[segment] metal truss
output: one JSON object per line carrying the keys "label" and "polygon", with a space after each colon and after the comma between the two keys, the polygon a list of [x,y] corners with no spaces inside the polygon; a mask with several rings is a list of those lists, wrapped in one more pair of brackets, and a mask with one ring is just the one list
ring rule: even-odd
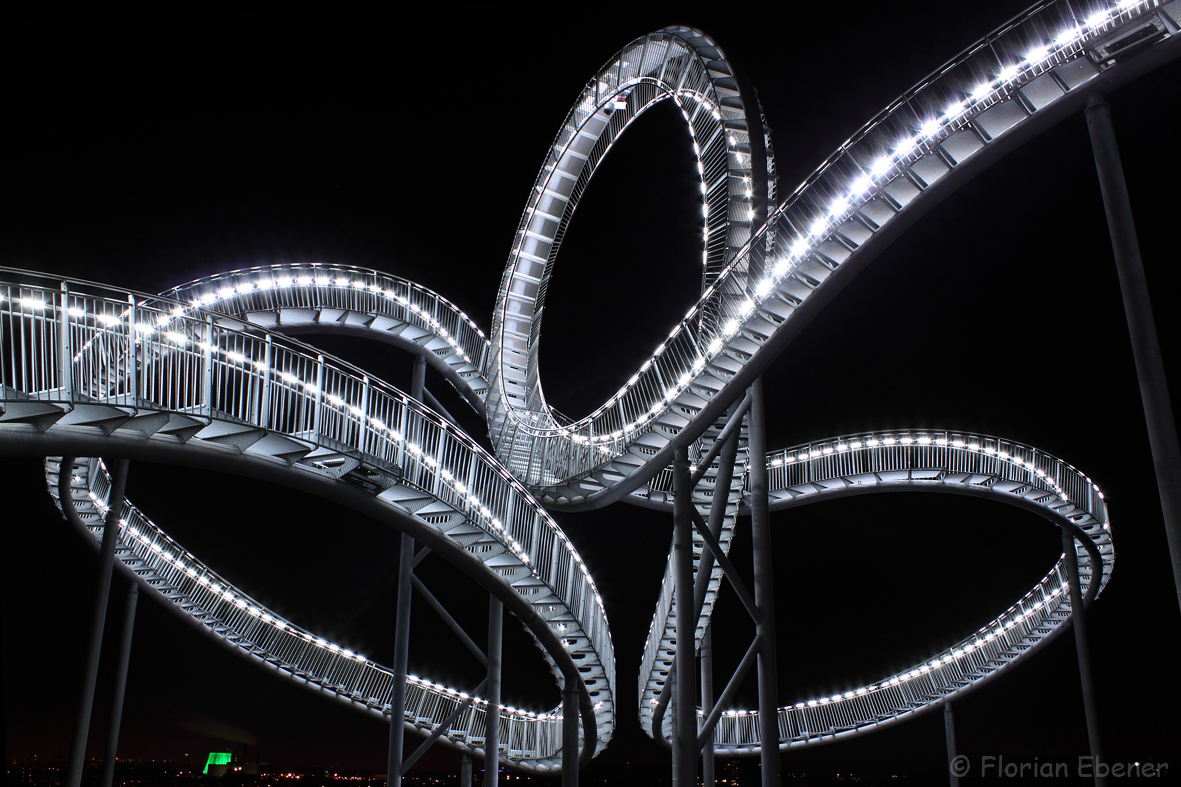
{"label": "metal truss", "polygon": [[[963,52],[874,117],[785,199],[777,202],[774,155],[758,103],[710,37],[689,28],[667,28],[626,45],[587,83],[548,150],[512,244],[488,337],[454,305],[424,287],[375,271],[336,265],[285,265],[221,273],[154,296],[41,274],[0,270],[0,451],[45,456],[49,489],[93,536],[99,535],[110,481],[96,458],[61,463],[53,456],[88,452],[225,468],[308,489],[397,526],[469,574],[519,618],[538,641],[560,683],[579,690],[583,762],[610,740],[615,724],[615,662],[601,597],[588,569],[542,505],[576,511],[623,501],[659,508],[692,507],[680,558],[691,543],[693,617],[692,651],[700,648],[726,566],[737,516],[765,503],[774,510],[850,494],[918,489],[996,498],[1038,513],[1073,533],[1087,601],[1100,593],[1114,559],[1102,497],[1086,476],[1058,459],[1016,443],[964,433],[913,431],[851,436],[767,455],[749,419],[747,391],[816,313],[900,233],[969,178],[1087,101],[1181,55],[1181,2],[1123,0],[1080,19],[1065,1],[1040,3]],[[678,105],[692,136],[702,196],[702,294],[696,306],[619,391],[583,420],[567,419],[546,404],[538,362],[542,308],[560,241],[587,184],[619,135],[645,110],[666,99]],[[203,631],[278,672],[374,713],[389,713],[392,672],[274,615],[187,552],[129,503],[123,505],[116,556],[136,578]],[[781,748],[865,733],[937,706],[984,682],[1057,633],[1073,606],[1065,588],[1066,554],[1036,587],[980,630],[924,664],[839,696],[807,699],[775,710]],[[488,455],[449,418],[378,379],[281,334],[334,330],[380,339],[422,356],[486,418],[497,458]],[[474,754],[483,754],[486,701],[411,675],[407,680],[404,725]],[[676,654],[674,564],[671,554],[639,673],[640,717],[646,731],[668,738],[662,700]],[[504,708],[500,728],[509,765],[544,774],[570,764],[560,708],[540,713]],[[720,754],[753,754],[759,744],[760,713],[719,707],[698,710]]]}

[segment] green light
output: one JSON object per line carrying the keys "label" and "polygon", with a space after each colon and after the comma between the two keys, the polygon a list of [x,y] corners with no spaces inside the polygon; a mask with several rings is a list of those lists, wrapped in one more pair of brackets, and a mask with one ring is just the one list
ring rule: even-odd
{"label": "green light", "polygon": [[210,752],[203,773],[207,775],[209,770],[209,765],[227,765],[231,762],[232,754],[223,752]]}

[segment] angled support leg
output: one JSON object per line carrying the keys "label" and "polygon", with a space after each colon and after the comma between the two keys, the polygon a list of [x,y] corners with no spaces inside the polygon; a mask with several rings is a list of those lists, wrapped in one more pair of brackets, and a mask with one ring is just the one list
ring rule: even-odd
{"label": "angled support leg", "polygon": [[[119,459],[111,462],[111,485],[100,551],[100,560],[90,635],[68,764],[65,787],[80,787],[85,756],[107,609],[121,514],[123,509],[128,467],[128,460]],[[72,473],[74,457],[62,457],[60,473],[65,474]]]}
{"label": "angled support leg", "polygon": [[415,546],[413,538],[403,532],[400,543],[397,606],[395,625],[395,648],[391,692],[390,729],[387,784],[391,787],[401,787],[403,766],[405,705],[409,642],[412,587],[412,564]]}
{"label": "angled support leg", "polygon": [[1079,580],[1075,536],[1065,525],[1062,529],[1062,543],[1068,580],[1071,605],[1071,622],[1074,630],[1090,752],[1095,774],[1095,784],[1099,787],[1106,785],[1106,778],[1098,775],[1098,764],[1103,761],[1102,749],[1098,723],[1098,710],[1094,691],[1084,603]]}
{"label": "angled support leg", "polygon": [[100,782],[100,787],[112,787],[114,774],[124,701],[139,589],[138,582],[132,580],[128,585],[125,597],[124,612],[121,624],[119,651],[117,655],[115,682]]}

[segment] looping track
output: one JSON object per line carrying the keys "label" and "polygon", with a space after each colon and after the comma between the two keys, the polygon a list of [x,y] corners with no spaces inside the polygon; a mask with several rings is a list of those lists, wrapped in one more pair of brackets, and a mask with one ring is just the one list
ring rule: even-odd
{"label": "looping track", "polygon": [[[448,300],[418,285],[375,271],[336,265],[288,265],[220,273],[157,296],[7,269],[0,284],[0,448],[45,457],[50,490],[75,522],[95,533],[106,498],[106,474],[97,459],[80,459],[62,469],[58,454],[109,454],[225,469],[306,488],[413,534],[506,603],[541,645],[559,681],[580,685],[584,761],[609,741],[617,718],[614,653],[601,597],[584,563],[544,508],[587,509],[623,500],[658,508],[672,504],[666,468],[676,447],[687,445],[695,462],[710,453],[726,414],[815,314],[905,228],[991,162],[1081,107],[1089,93],[1109,91],[1177,56],[1181,3],[1129,2],[1079,21],[1063,1],[1034,7],[963,53],[870,121],[785,200],[777,202],[773,151],[760,109],[714,42],[698,31],[672,27],[635,40],[611,59],[584,88],[550,148],[529,198],[503,276],[488,337]],[[645,110],[666,99],[679,105],[693,138],[703,198],[702,295],[696,306],[619,392],[583,420],[570,421],[549,408],[542,390],[537,352],[548,278],[580,196],[614,141]],[[846,495],[906,489],[948,492],[1003,500],[1073,529],[1088,601],[1102,591],[1114,559],[1103,498],[1085,474],[1035,449],[987,436],[926,430],[852,436],[769,455],[773,510]],[[118,558],[144,584],[202,630],[285,675],[374,713],[388,712],[389,672],[274,615],[188,553],[129,503],[122,517]],[[1059,561],[1036,587],[977,633],[921,665],[839,696],[806,700],[779,709],[781,747],[804,745],[865,732],[924,711],[991,678],[1057,633],[1070,610]],[[497,459],[441,416],[387,384],[282,334],[338,331],[378,339],[422,355],[487,421]],[[643,728],[661,735],[662,693],[674,650],[672,585],[667,572],[638,675]],[[504,709],[506,762],[539,773],[561,767],[560,713]],[[714,459],[693,495],[701,514],[717,491],[728,495],[720,543],[727,549],[743,505],[748,452],[744,440],[725,474]],[[405,726],[423,730],[443,721],[465,696],[454,690],[417,678],[410,685]],[[719,751],[737,755],[757,749],[756,713],[725,713],[715,734]],[[484,705],[479,700],[442,738],[451,746],[482,754]],[[700,639],[718,591],[721,569],[714,567],[697,633]]]}

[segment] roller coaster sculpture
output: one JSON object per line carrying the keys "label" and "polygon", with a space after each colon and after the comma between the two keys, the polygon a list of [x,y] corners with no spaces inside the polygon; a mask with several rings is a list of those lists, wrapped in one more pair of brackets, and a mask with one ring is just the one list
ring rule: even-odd
{"label": "roller coaster sculpture", "polygon": [[[376,271],[328,264],[277,265],[210,276],[157,296],[7,268],[0,284],[0,452],[44,456],[49,489],[72,522],[99,540],[108,503],[110,472],[97,455],[203,466],[302,488],[408,532],[500,599],[533,635],[566,693],[566,710],[499,709],[502,762],[541,774],[560,769],[576,721],[583,764],[611,739],[616,719],[616,665],[607,617],[593,576],[546,508],[581,510],[621,500],[671,510],[688,477],[697,586],[690,633],[699,648],[717,596],[738,514],[764,504],[776,510],[846,495],[897,490],[941,491],[997,499],[1037,513],[1073,532],[1087,602],[1099,594],[1115,559],[1102,494],[1084,474],[1053,456],[1007,440],[955,431],[909,430],[853,435],[768,453],[752,423],[760,375],[829,299],[911,223],[975,173],[1101,94],[1177,56],[1181,3],[1123,0],[1078,19],[1076,4],[1042,2],[974,45],[885,109],[838,149],[795,191],[778,200],[771,140],[756,100],[713,41],[698,30],[670,27],[627,44],[588,82],[559,130],[529,197],[501,283],[489,338],[457,307],[428,289]],[[621,389],[587,417],[572,422],[547,405],[537,366],[545,291],[563,233],[591,176],[616,139],[643,112],[663,100],[678,105],[692,137],[701,189],[704,279],[699,302]],[[201,630],[278,673],[374,714],[389,715],[393,673],[267,609],[195,557],[128,501],[119,517],[117,560],[140,583]],[[802,746],[871,731],[922,712],[981,685],[1059,633],[1071,610],[1064,555],[1036,586],[978,631],[925,662],[838,696],[807,698],[774,710],[779,748]],[[286,335],[301,332],[349,333],[402,347],[427,360],[488,422],[494,457],[445,417],[404,392]],[[671,553],[638,674],[639,716],[647,733],[671,739],[669,679],[677,657],[675,560]],[[435,730],[453,747],[483,756],[488,702],[426,679],[408,676],[402,725],[419,733]],[[760,710],[701,709],[718,754],[759,752]]]}

